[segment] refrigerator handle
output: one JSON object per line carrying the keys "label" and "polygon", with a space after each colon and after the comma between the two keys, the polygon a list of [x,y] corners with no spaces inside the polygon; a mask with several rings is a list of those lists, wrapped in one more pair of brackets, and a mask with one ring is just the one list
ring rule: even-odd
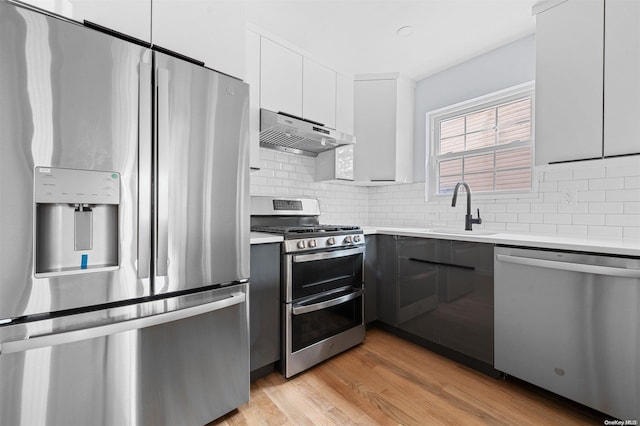
{"label": "refrigerator handle", "polygon": [[151,80],[152,68],[150,64],[140,63],[139,90],[139,111],[138,176],[138,263],[137,261],[138,278],[142,279],[149,278],[150,267],[151,215],[151,161],[152,127],[151,96],[152,84]]}
{"label": "refrigerator handle", "polygon": [[168,171],[170,154],[168,137],[169,135],[169,75],[168,70],[164,69],[158,68],[157,73],[157,131],[156,135],[157,147],[156,167],[157,189],[157,236],[156,259],[156,276],[166,276],[168,269],[168,243],[169,199],[169,181]]}
{"label": "refrigerator handle", "polygon": [[0,343],[0,354],[22,352],[27,350],[58,345],[107,336],[128,331],[150,327],[195,316],[206,313],[220,310],[246,302],[246,293],[234,293],[225,298],[187,308],[155,315],[101,325],[99,326],[58,333],[30,336],[25,339]]}

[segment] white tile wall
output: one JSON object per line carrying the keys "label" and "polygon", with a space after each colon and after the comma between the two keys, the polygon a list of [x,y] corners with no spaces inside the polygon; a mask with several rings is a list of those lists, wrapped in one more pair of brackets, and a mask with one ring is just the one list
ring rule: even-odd
{"label": "white tile wall", "polygon": [[260,148],[260,170],[252,172],[250,182],[252,195],[277,195],[297,197],[318,198],[322,215],[320,219],[322,223],[331,224],[369,224],[368,213],[368,188],[345,184],[318,182],[314,182],[315,166],[315,158],[289,154],[267,149]]}
{"label": "white tile wall", "polygon": [[[636,156],[536,167],[533,178],[537,181],[537,189],[528,195],[486,196],[476,194],[472,195],[472,211],[475,217],[476,208],[480,208],[483,224],[473,226],[479,229],[502,230],[517,233],[546,233],[566,235],[640,239],[640,158]],[[432,227],[463,227],[467,201],[463,193],[456,208],[451,208],[451,197],[435,197],[434,201],[424,202],[424,183],[384,187],[370,189],[369,202],[369,220],[372,225]],[[408,198],[402,203],[409,208],[404,212],[393,210],[385,200],[395,198],[396,194],[406,194]]]}
{"label": "white tile wall", "polygon": [[[640,157],[623,157],[610,159],[537,167],[534,172],[537,189],[530,194],[517,194],[494,196],[472,194],[472,210],[475,217],[478,207],[484,223],[473,228],[520,233],[546,233],[566,235],[640,239]],[[314,182],[315,162],[313,158],[288,154],[261,148],[261,169],[251,174],[251,194],[256,195],[278,195],[311,197],[320,199],[322,223],[334,223],[424,228],[445,227],[463,228],[466,208],[466,195],[461,193],[456,208],[451,207],[451,197],[445,196],[425,201],[425,183],[402,184],[376,187],[361,187],[348,184]]]}

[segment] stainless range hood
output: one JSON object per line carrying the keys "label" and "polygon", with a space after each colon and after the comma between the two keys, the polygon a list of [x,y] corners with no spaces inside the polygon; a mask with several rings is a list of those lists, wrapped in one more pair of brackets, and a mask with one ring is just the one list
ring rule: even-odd
{"label": "stainless range hood", "polygon": [[319,123],[303,119],[283,113],[278,113],[261,108],[260,129],[260,146],[287,152],[315,157],[322,152],[334,149],[339,146],[355,144],[355,137],[327,127]]}

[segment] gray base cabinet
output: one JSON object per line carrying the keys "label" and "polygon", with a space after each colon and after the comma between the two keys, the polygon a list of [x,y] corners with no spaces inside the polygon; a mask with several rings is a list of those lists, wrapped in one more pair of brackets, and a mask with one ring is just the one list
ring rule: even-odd
{"label": "gray base cabinet", "polygon": [[365,237],[364,279],[365,283],[365,295],[364,299],[365,303],[365,323],[369,323],[373,321],[377,320],[377,292],[378,272],[377,239],[377,235],[369,235]]}
{"label": "gray base cabinet", "polygon": [[493,365],[493,244],[409,237],[378,236],[378,288],[377,297],[378,321],[410,334],[442,346],[487,364]]}
{"label": "gray base cabinet", "polygon": [[280,360],[280,243],[258,244],[251,246],[250,259],[251,276],[249,288],[250,334],[250,369],[252,373],[251,378],[255,379],[262,375],[256,372],[264,371],[267,373],[273,369],[273,364]]}
{"label": "gray base cabinet", "polygon": [[439,321],[439,343],[450,348],[493,365],[494,296],[493,249],[492,244],[458,241],[451,241],[451,266],[446,266],[446,279],[441,283],[440,302],[438,307]]}

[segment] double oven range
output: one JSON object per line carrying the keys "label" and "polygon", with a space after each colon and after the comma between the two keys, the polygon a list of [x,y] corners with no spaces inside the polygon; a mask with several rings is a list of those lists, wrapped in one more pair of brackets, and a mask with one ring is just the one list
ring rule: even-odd
{"label": "double oven range", "polygon": [[282,346],[281,357],[282,373],[288,378],[322,361],[362,342],[365,336],[363,267],[364,263],[364,232],[357,226],[319,225],[319,207],[318,200],[255,196],[251,198],[251,230],[282,235],[284,239],[281,251],[281,288]]}

